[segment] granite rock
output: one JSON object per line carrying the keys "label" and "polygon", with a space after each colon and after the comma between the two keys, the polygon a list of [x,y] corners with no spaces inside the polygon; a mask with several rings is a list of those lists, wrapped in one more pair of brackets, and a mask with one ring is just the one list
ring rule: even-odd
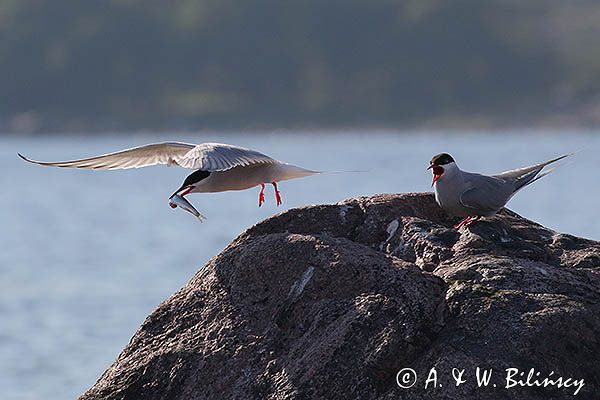
{"label": "granite rock", "polygon": [[[430,194],[376,195],[336,203],[289,210],[250,227],[149,316],[114,363],[80,399],[516,399],[571,399],[576,388],[505,387],[506,368],[517,368],[526,375],[533,367],[541,380],[549,375],[585,380],[576,398],[596,400],[600,389],[600,243],[555,232],[506,210],[457,232],[452,226],[457,221],[445,215]],[[416,384],[407,390],[397,386],[398,371],[411,367],[418,374]],[[494,370],[489,387],[477,387],[475,375],[476,368]],[[452,376],[453,368],[464,369],[465,383],[457,387]],[[437,373],[437,388],[423,388],[433,366]]]}

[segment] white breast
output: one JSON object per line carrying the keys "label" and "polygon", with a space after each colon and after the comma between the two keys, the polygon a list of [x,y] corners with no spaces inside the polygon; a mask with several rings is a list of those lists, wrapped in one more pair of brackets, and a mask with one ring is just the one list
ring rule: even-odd
{"label": "white breast", "polygon": [[265,183],[271,183],[311,175],[317,172],[308,170],[289,164],[278,163],[276,164],[260,164],[236,167],[229,170],[212,172],[208,177],[200,182],[192,192],[217,192],[233,190],[243,190]]}

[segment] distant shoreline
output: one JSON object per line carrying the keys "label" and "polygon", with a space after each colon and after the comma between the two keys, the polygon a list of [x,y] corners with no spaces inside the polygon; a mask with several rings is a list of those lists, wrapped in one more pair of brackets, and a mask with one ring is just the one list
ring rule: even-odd
{"label": "distant shoreline", "polygon": [[0,134],[7,135],[67,133],[72,134],[161,133],[168,131],[186,132],[213,131],[222,133],[231,132],[258,132],[271,131],[275,132],[302,131],[327,131],[334,133],[364,131],[384,131],[397,132],[402,131],[421,132],[445,130],[467,131],[472,130],[518,130],[522,129],[545,130],[600,130],[600,105],[597,110],[584,109],[579,112],[559,112],[525,118],[516,116],[494,115],[441,115],[417,121],[360,121],[343,123],[339,122],[307,121],[285,121],[275,119],[271,121],[247,121],[241,120],[204,123],[199,120],[185,120],[151,123],[95,120],[82,118],[65,120],[41,118],[34,113],[26,113],[0,120]]}

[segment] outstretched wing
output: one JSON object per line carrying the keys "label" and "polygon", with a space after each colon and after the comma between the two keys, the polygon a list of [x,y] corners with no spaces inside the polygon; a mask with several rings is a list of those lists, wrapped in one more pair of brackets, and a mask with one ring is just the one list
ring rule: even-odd
{"label": "outstretched wing", "polygon": [[88,158],[67,161],[53,162],[46,162],[31,160],[20,154],[18,155],[26,161],[45,166],[49,166],[67,168],[73,168],[107,170],[137,168],[159,164],[168,165],[179,165],[179,160],[183,159],[188,152],[196,146],[192,144],[172,142],[170,143],[159,143],[146,145]]}
{"label": "outstretched wing", "polygon": [[188,152],[178,163],[182,167],[194,169],[199,169],[207,171],[224,171],[239,166],[246,166],[254,164],[275,164],[280,162],[257,151],[230,145],[217,143],[205,143],[198,145]]}
{"label": "outstretched wing", "polygon": [[278,161],[256,151],[230,145],[214,143],[207,143],[198,145],[175,142],[151,144],[88,158],[57,162],[45,162],[32,160],[20,154],[18,155],[26,161],[45,166],[86,169],[107,170],[137,168],[159,164],[164,165],[176,165],[186,168],[210,171],[218,171],[227,170],[239,166],[245,166],[253,164],[278,163]]}
{"label": "outstretched wing", "polygon": [[482,214],[493,214],[502,208],[509,200],[513,192],[512,185],[500,179],[483,175],[475,174],[470,174],[469,178],[470,188],[464,191],[460,197],[460,201],[465,207],[470,208]]}

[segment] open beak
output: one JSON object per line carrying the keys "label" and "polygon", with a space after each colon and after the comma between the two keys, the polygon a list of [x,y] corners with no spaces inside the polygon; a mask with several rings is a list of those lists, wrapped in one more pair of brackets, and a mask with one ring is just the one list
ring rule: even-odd
{"label": "open beak", "polygon": [[432,174],[433,172],[433,180],[431,186],[433,187],[437,180],[443,175],[444,171],[445,170],[441,167],[431,164],[426,170],[433,169]]}
{"label": "open beak", "polygon": [[171,198],[176,195],[183,196],[187,195],[193,188],[193,186],[191,185],[186,185],[188,186],[183,186],[172,194],[171,197]]}
{"label": "open beak", "polygon": [[[169,199],[171,199],[175,196],[184,196],[190,192],[193,188],[192,184],[187,186],[183,186],[171,195]],[[174,209],[174,208],[178,208],[176,204],[172,202],[169,202],[170,207]]]}

